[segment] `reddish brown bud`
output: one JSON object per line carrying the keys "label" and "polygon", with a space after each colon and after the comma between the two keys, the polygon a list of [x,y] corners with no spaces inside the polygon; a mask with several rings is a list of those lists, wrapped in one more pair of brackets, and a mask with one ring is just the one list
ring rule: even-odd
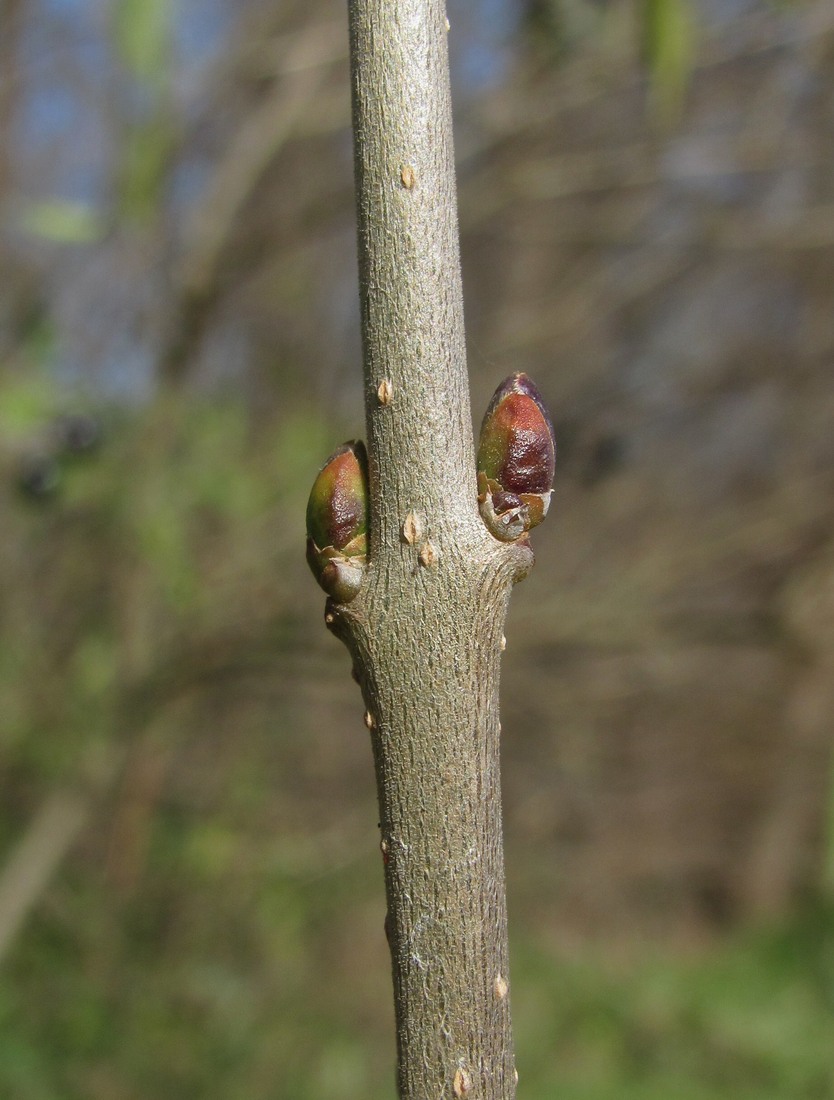
{"label": "reddish brown bud", "polygon": [[307,560],[318,582],[325,591],[339,602],[348,602],[359,591],[366,561],[367,543],[367,461],[364,446],[361,442],[346,443],[330,456],[315,480],[307,506]]}
{"label": "reddish brown bud", "polygon": [[493,535],[504,541],[514,541],[542,521],[548,510],[555,465],[555,444],[552,424],[545,405],[534,383],[523,372],[508,377],[497,389],[486,412],[482,426],[478,454],[478,474],[479,502],[483,519]]}

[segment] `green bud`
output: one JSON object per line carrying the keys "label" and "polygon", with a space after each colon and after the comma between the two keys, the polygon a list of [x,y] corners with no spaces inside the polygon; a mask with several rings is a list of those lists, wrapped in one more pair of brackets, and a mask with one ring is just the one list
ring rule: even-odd
{"label": "green bud", "polygon": [[307,507],[307,560],[320,586],[338,602],[346,603],[356,595],[360,588],[366,563],[368,494],[367,459],[363,442],[357,441],[343,444],[324,464],[313,485]]}
{"label": "green bud", "polygon": [[478,451],[478,499],[482,518],[493,535],[503,541],[513,541],[523,536],[544,519],[549,507],[555,464],[555,444],[552,424],[544,402],[536,386],[524,373],[518,373],[507,378],[496,390],[483,420]]}

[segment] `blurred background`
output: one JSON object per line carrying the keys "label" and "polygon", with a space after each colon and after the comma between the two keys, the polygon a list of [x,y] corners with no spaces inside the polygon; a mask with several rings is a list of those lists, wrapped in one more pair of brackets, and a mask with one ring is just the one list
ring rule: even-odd
{"label": "blurred background", "polygon": [[[371,753],[347,654],[322,626],[323,598],[304,565],[303,506],[317,468],[336,443],[363,433],[345,5],[331,0],[0,0],[0,1085],[8,1100],[242,1100],[393,1097],[393,1021]],[[505,824],[520,1095],[532,1100],[834,1097],[834,20],[831,0],[449,0],[464,276],[474,419],[506,373],[528,370],[553,408],[559,451],[552,518],[534,535],[538,567],[513,596],[503,680]]]}

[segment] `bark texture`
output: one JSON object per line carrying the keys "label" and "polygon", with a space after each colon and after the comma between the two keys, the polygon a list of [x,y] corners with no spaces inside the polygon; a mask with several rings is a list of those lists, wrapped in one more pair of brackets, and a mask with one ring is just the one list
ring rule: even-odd
{"label": "bark texture", "polygon": [[500,544],[486,531],[478,513],[463,322],[445,15],[443,0],[350,0],[350,21],[361,295],[371,505],[369,562],[362,590],[350,604],[327,603],[327,624],[350,648],[366,704],[376,768],[388,909],[386,930],[391,950],[396,1012],[399,1094],[407,1100],[466,1096],[507,1100],[516,1094],[509,1004],[506,913],[501,826],[498,687],[504,620],[512,584],[528,572],[533,558],[527,546]]}

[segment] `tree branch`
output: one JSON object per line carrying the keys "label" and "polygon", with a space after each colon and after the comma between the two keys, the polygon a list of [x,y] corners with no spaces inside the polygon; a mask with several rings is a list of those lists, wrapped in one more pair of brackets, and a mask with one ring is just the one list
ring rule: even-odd
{"label": "tree branch", "polygon": [[509,1100],[516,1094],[510,1018],[499,769],[498,683],[504,619],[512,583],[527,573],[533,560],[527,542],[500,543],[490,535],[479,517],[465,353],[445,16],[443,0],[350,0],[350,22],[361,301],[370,488],[370,557],[359,594],[347,604],[328,600],[327,625],[348,644],[365,700],[376,768],[396,1011],[399,1091],[404,1100],[473,1095],[486,1100]]}

